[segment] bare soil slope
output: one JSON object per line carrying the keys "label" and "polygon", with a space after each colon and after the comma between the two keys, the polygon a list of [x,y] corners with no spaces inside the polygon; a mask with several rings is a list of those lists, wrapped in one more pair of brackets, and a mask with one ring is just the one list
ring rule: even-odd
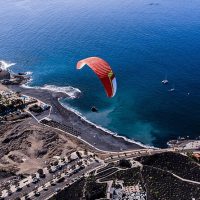
{"label": "bare soil slope", "polygon": [[18,174],[29,174],[35,172],[39,168],[43,167],[48,164],[53,157],[59,155],[64,156],[72,151],[77,150],[88,148],[87,146],[76,139],[64,133],[51,128],[46,127],[33,121],[33,120],[29,118],[22,122],[0,124],[0,145],[1,149],[0,154],[0,170],[5,169],[10,169]]}

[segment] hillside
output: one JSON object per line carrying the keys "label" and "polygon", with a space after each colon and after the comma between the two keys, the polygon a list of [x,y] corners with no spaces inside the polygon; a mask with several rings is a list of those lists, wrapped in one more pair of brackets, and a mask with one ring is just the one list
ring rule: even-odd
{"label": "hillside", "polygon": [[53,156],[63,156],[75,150],[78,150],[86,148],[89,149],[84,144],[68,135],[66,135],[62,132],[46,127],[42,125],[38,124],[29,118],[24,121],[20,122],[1,124],[0,127],[0,144],[1,148],[0,155],[0,181],[2,185],[10,179],[8,178],[17,178],[19,174],[24,175],[34,173],[37,169],[42,168],[48,164],[53,158]]}

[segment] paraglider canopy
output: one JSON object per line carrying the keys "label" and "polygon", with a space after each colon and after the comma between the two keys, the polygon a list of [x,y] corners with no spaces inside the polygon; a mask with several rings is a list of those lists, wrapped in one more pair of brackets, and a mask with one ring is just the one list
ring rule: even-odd
{"label": "paraglider canopy", "polygon": [[77,64],[77,69],[81,69],[86,65],[90,67],[98,77],[101,81],[105,89],[106,93],[108,97],[114,97],[115,93],[116,95],[117,86],[116,79],[114,74],[111,68],[107,62],[102,59],[98,57],[90,57],[79,61]]}

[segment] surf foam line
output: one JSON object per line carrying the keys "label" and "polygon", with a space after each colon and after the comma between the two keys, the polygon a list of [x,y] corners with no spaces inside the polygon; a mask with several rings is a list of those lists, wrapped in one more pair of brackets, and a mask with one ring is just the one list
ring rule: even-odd
{"label": "surf foam line", "polygon": [[8,70],[9,67],[10,69],[10,67],[15,65],[17,63],[11,63],[7,61],[3,60],[0,60],[0,69],[4,70]]}
{"label": "surf foam line", "polygon": [[96,127],[96,128],[101,130],[116,137],[121,138],[126,141],[130,143],[136,144],[142,147],[152,149],[160,149],[158,148],[153,146],[147,145],[144,144],[138,141],[136,141],[132,139],[126,138],[128,137],[118,135],[117,133],[113,132],[108,129],[105,128],[90,121],[78,111],[76,109],[72,108],[67,105],[62,103],[62,102],[59,100],[63,98],[58,98],[58,102],[66,109],[74,113],[82,119],[80,120],[83,120],[89,124],[90,124]]}
{"label": "surf foam line", "polygon": [[22,85],[23,88],[25,88],[38,89],[51,91],[57,93],[62,93],[67,95],[70,99],[74,99],[80,96],[81,92],[78,88],[75,88],[71,86],[67,86],[61,87],[53,85],[45,85],[41,87],[37,86],[33,86],[33,87],[26,84]]}
{"label": "surf foam line", "polygon": [[27,75],[32,75],[34,73],[30,71],[28,71],[24,73]]}

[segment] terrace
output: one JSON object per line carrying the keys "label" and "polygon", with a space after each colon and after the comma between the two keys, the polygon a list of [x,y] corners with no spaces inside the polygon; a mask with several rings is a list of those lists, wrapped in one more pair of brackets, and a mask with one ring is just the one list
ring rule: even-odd
{"label": "terrace", "polygon": [[179,179],[175,177],[169,173],[162,170],[157,169],[150,166],[144,166],[142,171],[142,175],[145,181],[145,185],[147,192],[148,196],[148,200],[162,199],[169,200],[193,200],[191,199],[199,200],[200,189],[199,185],[186,182]]}
{"label": "terrace", "polygon": [[[200,182],[200,167],[197,162],[196,162],[189,157],[181,154],[169,152],[165,152],[167,153],[156,154],[151,156],[142,157],[138,159],[144,165],[151,166],[160,169],[168,171],[177,175],[183,178],[194,181]],[[181,165],[181,169],[180,171],[180,167]]]}

